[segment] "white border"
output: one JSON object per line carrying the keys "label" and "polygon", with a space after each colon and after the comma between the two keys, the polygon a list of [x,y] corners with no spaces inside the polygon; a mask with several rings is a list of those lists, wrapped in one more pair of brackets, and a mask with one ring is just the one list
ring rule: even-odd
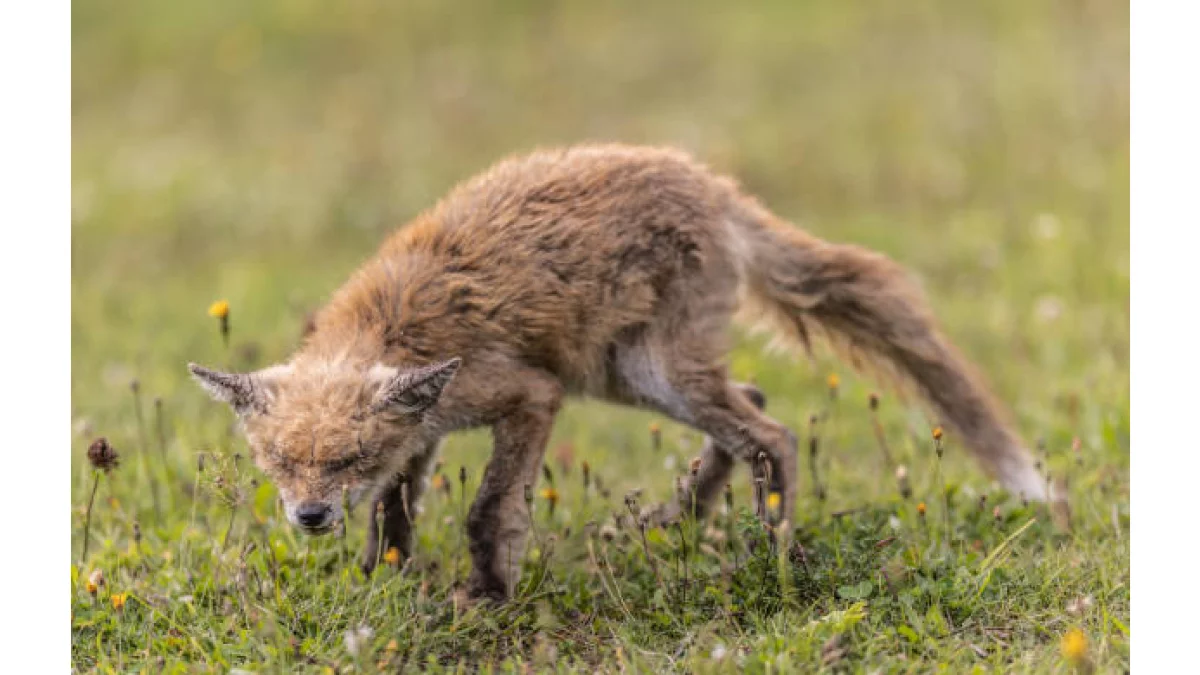
{"label": "white border", "polygon": [[0,612],[0,650],[6,672],[66,672],[70,657],[68,625],[70,541],[68,519],[70,500],[70,162],[71,158],[70,55],[70,6],[68,2],[6,3],[0,11],[0,199],[0,281],[3,290],[2,325],[4,372],[0,483],[4,488],[4,543],[0,557],[0,576],[4,590],[4,608]]}
{"label": "white border", "polygon": [[1133,598],[1130,629],[1138,631],[1131,655],[1137,672],[1175,672],[1196,640],[1193,615],[1200,593],[1196,592],[1197,532],[1192,523],[1200,523],[1200,504],[1191,500],[1200,492],[1200,450],[1197,446],[1197,356],[1200,340],[1197,324],[1197,243],[1200,226],[1200,169],[1200,91],[1195,84],[1200,63],[1200,9],[1193,3],[1137,2],[1131,6],[1131,424],[1132,494],[1136,500],[1136,523],[1131,525]]}
{"label": "white border", "polygon": [[[38,672],[70,658],[66,622],[69,603],[67,582],[70,418],[70,4],[46,0],[7,4],[0,19],[0,81],[5,84],[0,116],[0,266],[4,288],[3,335],[5,354],[3,481],[8,511],[0,580],[5,580],[5,608],[0,617],[5,669],[15,672]],[[1194,636],[1190,617],[1196,606],[1193,521],[1200,520],[1200,506],[1189,499],[1200,489],[1200,461],[1192,422],[1199,404],[1190,391],[1200,385],[1195,353],[1198,333],[1186,324],[1196,310],[1196,232],[1200,225],[1200,131],[1200,91],[1195,85],[1200,59],[1200,8],[1191,3],[1138,2],[1132,6],[1132,178],[1131,195],[1132,336],[1133,478],[1138,517],[1133,532],[1137,646],[1133,660],[1144,673],[1165,670],[1190,648]]]}

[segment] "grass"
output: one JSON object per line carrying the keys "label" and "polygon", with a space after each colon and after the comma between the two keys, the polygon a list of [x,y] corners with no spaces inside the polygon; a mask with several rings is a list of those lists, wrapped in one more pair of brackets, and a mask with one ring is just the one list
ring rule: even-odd
{"label": "grass", "polygon": [[[1064,636],[1104,673],[1129,669],[1129,483],[1128,8],[1104,2],[769,3],[752,10],[735,3],[502,4],[257,2],[161,3],[144,1],[73,5],[72,466],[72,663],[79,671],[371,671],[377,669],[760,672],[818,668],[898,672],[1065,672]],[[1002,495],[977,472],[950,432],[939,462],[925,412],[823,356],[813,366],[743,335],[729,365],[767,391],[769,412],[806,438],[816,414],[818,489],[806,479],[790,537],[772,551],[753,518],[748,471],[737,474],[730,508],[707,523],[641,533],[624,502],[632,491],[639,507],[666,499],[701,443],[698,435],[648,414],[591,403],[570,404],[560,417],[546,458],[558,503],[535,493],[534,533],[518,598],[496,611],[456,610],[448,596],[468,567],[460,521],[489,451],[486,432],[454,436],[419,521],[414,561],[364,579],[353,562],[364,536],[362,508],[344,538],[302,539],[283,522],[273,490],[250,465],[228,414],[185,379],[187,360],[248,369],[287,358],[304,320],[385,235],[462,179],[510,151],[586,139],[679,144],[737,177],[779,213],[824,237],[883,250],[919,274],[948,334],[981,367],[1055,477],[1069,486],[1070,527],[1056,526],[1052,511]],[[96,476],[86,461],[87,446],[104,435],[121,454],[121,466],[99,477],[85,561],[84,523]],[[205,308],[222,297],[231,305],[229,347]],[[878,445],[875,421],[913,492],[907,499]],[[95,569],[105,578],[93,597],[85,583]],[[655,449],[649,425],[661,425],[661,448]]]}

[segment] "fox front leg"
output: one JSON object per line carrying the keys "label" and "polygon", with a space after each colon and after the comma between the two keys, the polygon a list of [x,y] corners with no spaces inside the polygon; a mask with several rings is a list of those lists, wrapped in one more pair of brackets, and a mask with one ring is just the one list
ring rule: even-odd
{"label": "fox front leg", "polygon": [[397,475],[373,503],[368,521],[367,539],[360,564],[365,574],[370,574],[391,548],[397,549],[400,562],[406,561],[411,554],[414,522],[419,502],[427,482],[427,477],[437,454],[440,441],[430,444],[423,453],[413,457],[405,471]]}

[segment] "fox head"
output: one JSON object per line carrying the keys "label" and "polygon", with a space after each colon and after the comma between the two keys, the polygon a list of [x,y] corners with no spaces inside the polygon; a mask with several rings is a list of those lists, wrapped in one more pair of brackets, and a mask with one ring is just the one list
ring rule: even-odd
{"label": "fox head", "polygon": [[289,364],[272,366],[256,372],[239,374],[218,372],[190,363],[191,374],[215,399],[230,404],[238,416],[255,462],[278,488],[290,523],[311,534],[327,533],[342,517],[343,491],[352,505],[372,496],[404,469],[408,458],[423,450],[436,436],[426,417],[462,363],[457,358],[432,365],[406,369],[378,364],[366,369],[326,364]]}

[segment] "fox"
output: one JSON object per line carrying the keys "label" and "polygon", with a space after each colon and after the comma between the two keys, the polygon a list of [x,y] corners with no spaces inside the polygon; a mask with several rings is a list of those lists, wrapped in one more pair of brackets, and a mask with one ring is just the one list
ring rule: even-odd
{"label": "fox", "polygon": [[[443,438],[456,431],[490,426],[493,448],[465,522],[471,566],[464,589],[467,600],[505,601],[515,591],[529,525],[526,492],[536,486],[556,415],[567,397],[596,399],[655,412],[706,435],[697,468],[682,489],[698,517],[704,517],[740,461],[778,497],[776,509],[758,515],[775,523],[794,518],[797,490],[797,436],[765,412],[765,397],[755,386],[732,380],[726,362],[735,321],[759,318],[790,344],[809,351],[816,335],[855,365],[889,374],[903,391],[915,390],[1003,487],[1030,500],[1046,500],[1048,491],[1030,454],[978,372],[942,333],[916,280],[894,260],[866,248],[823,240],[774,215],[730,177],[717,173],[681,149],[617,144],[585,144],[510,156],[463,183],[391,235],[312,318],[301,344],[287,361],[247,373],[220,372],[190,362],[189,371],[212,397],[231,406],[256,464],[277,488],[289,523],[308,535],[328,533],[346,517],[342,505],[371,504],[361,568],[369,575],[387,550],[411,557],[414,519]],[[679,515],[681,504],[672,504],[663,516]]]}

